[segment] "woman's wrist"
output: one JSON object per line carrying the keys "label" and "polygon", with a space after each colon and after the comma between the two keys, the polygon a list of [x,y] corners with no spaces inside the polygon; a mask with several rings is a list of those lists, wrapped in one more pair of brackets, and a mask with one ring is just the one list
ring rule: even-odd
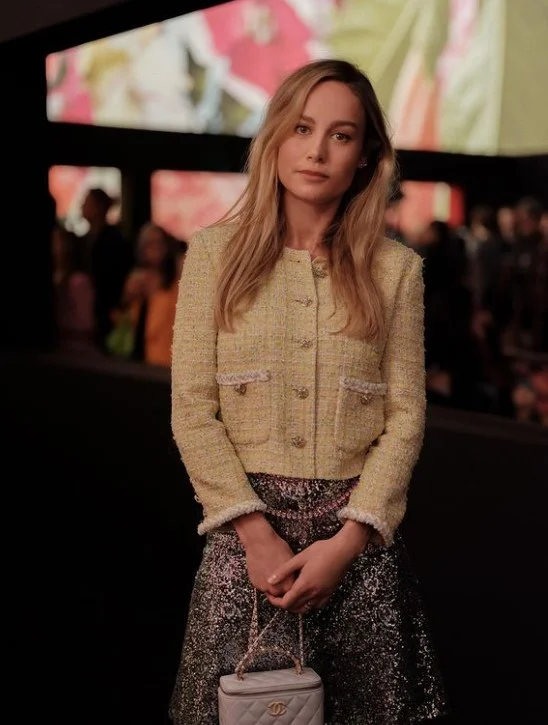
{"label": "woman's wrist", "polygon": [[264,541],[268,537],[274,535],[274,531],[262,512],[253,512],[239,517],[233,520],[232,524],[244,549],[247,549],[260,541]]}
{"label": "woman's wrist", "polygon": [[367,547],[373,533],[373,529],[369,524],[363,523],[348,519],[340,530],[333,538],[348,551],[349,556],[354,559],[361,555]]}

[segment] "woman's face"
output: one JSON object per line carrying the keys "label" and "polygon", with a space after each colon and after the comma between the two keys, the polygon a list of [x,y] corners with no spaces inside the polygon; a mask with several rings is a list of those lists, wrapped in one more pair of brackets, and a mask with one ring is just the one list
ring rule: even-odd
{"label": "woman's face", "polygon": [[287,193],[299,200],[321,206],[329,205],[339,201],[351,184],[362,157],[362,151],[366,120],[363,108],[359,100],[345,84],[335,81],[325,81],[312,90],[308,97],[298,124],[280,146],[278,153],[278,177]]}

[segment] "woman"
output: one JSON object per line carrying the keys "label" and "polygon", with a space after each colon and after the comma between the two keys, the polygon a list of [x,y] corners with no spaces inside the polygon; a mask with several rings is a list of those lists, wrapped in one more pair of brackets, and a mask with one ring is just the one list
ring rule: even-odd
{"label": "woman", "polygon": [[[347,62],[324,60],[305,66],[288,77],[275,94],[249,156],[249,183],[237,214],[191,239],[182,278],[175,326],[172,370],[174,435],[205,516],[198,531],[208,537],[191,602],[180,670],[171,705],[171,717],[177,725],[217,724],[217,688],[219,675],[232,673],[247,648],[255,590],[259,590],[261,629],[272,620],[268,643],[296,651],[299,614],[304,615],[304,659],[323,677],[328,725],[391,725],[435,717],[444,710],[443,696],[426,624],[398,529],[404,514],[407,486],[422,443],[425,410],[422,262],[412,250],[382,236],[385,208],[394,167],[394,155],[376,96],[367,78]],[[291,666],[282,658],[259,656],[254,669],[274,669]]]}
{"label": "woman", "polygon": [[119,322],[125,314],[129,316],[134,329],[134,348],[131,356],[133,360],[143,361],[151,365],[169,367],[171,363],[171,353],[179,273],[179,252],[176,241],[170,237],[162,227],[152,223],[147,223],[140,230],[137,242],[137,264],[126,280],[123,297],[122,310],[115,310],[114,315]]}

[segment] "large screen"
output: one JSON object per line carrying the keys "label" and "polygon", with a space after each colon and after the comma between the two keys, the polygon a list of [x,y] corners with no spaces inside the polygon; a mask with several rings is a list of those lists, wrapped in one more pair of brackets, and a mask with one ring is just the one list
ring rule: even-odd
{"label": "large screen", "polygon": [[108,221],[114,224],[120,222],[121,210],[120,200],[121,194],[121,174],[119,169],[106,167],[53,166],[49,171],[49,190],[55,201],[57,219],[64,225],[66,229],[80,236],[87,232],[89,226],[86,220],[82,217],[81,210],[82,203],[88,190],[92,188],[102,188],[113,200],[113,204],[109,212]]}
{"label": "large screen", "polygon": [[247,183],[246,174],[213,172],[169,171],[160,170],[154,173],[151,180],[151,215],[154,222],[179,239],[186,241],[197,231],[220,220],[237,202]]}
{"label": "large screen", "polygon": [[548,63],[544,49],[548,35],[548,17],[545,0],[348,0],[237,0],[48,56],[47,60],[48,116],[53,121],[199,133],[221,133],[251,138],[256,132],[266,103],[284,75],[310,60],[331,55],[353,61],[370,75],[390,123],[397,148],[485,154],[528,154],[548,152],[548,105],[540,93],[548,74]]}

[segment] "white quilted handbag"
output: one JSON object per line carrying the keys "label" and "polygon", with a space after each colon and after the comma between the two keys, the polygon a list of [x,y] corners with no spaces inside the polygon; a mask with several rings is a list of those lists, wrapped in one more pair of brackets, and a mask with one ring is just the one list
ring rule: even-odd
{"label": "white quilted handbag", "polygon": [[[259,642],[278,614],[277,612],[267,626],[258,635],[258,614],[257,591],[255,593],[249,649],[237,666],[234,674],[220,677],[218,693],[219,715],[219,725],[324,725],[324,692],[321,677],[311,668],[304,667],[303,626],[302,615],[299,615],[299,630],[300,658],[276,646],[265,647],[259,646]],[[246,667],[257,654],[274,651],[285,655],[294,661],[295,668],[259,672],[245,672]]]}

